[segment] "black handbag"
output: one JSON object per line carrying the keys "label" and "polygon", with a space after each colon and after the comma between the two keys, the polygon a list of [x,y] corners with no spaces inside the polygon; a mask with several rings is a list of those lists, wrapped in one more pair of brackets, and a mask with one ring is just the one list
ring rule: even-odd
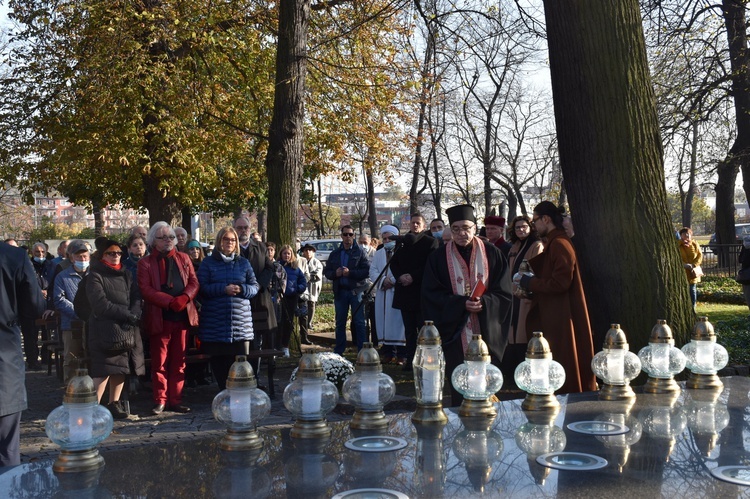
{"label": "black handbag", "polygon": [[110,328],[106,328],[109,332],[109,334],[104,334],[101,340],[103,350],[110,353],[119,353],[132,350],[135,347],[136,341],[135,333],[136,335],[135,327],[131,325],[122,325],[112,322]]}
{"label": "black handbag", "polygon": [[750,267],[749,267],[739,270],[735,278],[736,282],[737,282],[743,285],[750,285]]}

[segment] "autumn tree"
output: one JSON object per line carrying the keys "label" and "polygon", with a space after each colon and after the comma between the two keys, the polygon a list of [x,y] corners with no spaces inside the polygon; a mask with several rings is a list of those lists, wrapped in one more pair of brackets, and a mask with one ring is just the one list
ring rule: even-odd
{"label": "autumn tree", "polygon": [[[632,348],[637,350],[646,343],[650,331],[657,319],[667,319],[680,344],[686,341],[693,317],[684,273],[677,249],[667,204],[661,142],[637,0],[625,0],[618,2],[557,1],[544,0],[554,104],[561,165],[571,209],[576,222],[576,247],[586,290],[592,329],[599,338],[597,347],[601,347],[601,338],[612,322],[620,323],[628,335]],[[615,229],[618,237],[607,237]]]}
{"label": "autumn tree", "polygon": [[[667,86],[674,88],[669,94],[678,96],[672,100],[682,104],[678,115],[688,128],[695,122],[706,125],[712,132],[716,127],[730,129],[726,135],[731,142],[716,165],[716,226],[717,242],[729,244],[735,241],[733,193],[737,173],[742,170],[745,191],[750,193],[750,65],[746,22],[748,5],[746,1],[726,0],[714,3],[707,3],[696,0],[680,1],[650,2],[644,6],[647,27],[651,26],[657,43],[666,47],[663,67],[657,66],[656,73],[667,72]],[[719,253],[720,265],[727,265],[731,254],[725,249]],[[731,99],[731,111],[724,110],[726,99]],[[727,114],[733,114],[729,126],[725,126]],[[720,116],[709,121],[717,109]]]}
{"label": "autumn tree", "polygon": [[129,207],[149,209],[151,223],[161,219],[171,220],[182,206],[223,209],[241,202],[246,205],[264,188],[262,161],[266,145],[259,123],[265,123],[272,88],[269,84],[271,44],[262,27],[268,23],[268,11],[252,2],[239,0],[219,3],[146,1],[142,2],[81,0],[62,3],[14,0],[9,3],[11,19],[17,24],[9,60],[11,71],[3,83],[0,99],[5,177],[17,177],[26,193],[56,187],[77,204],[122,202]]}

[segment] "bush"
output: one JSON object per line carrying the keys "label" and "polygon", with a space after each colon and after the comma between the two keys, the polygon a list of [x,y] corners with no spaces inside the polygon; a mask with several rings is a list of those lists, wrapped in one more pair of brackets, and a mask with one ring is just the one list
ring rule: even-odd
{"label": "bush", "polygon": [[725,321],[719,321],[715,324],[714,328],[717,335],[717,342],[724,346],[727,350],[729,354],[729,365],[746,365],[750,364],[750,350],[747,349],[750,344],[750,324],[747,318],[743,317]]}
{"label": "bush", "polygon": [[741,285],[736,282],[733,278],[729,277],[704,276],[697,287],[698,293],[698,300],[707,303],[724,303],[741,305],[745,303]]}

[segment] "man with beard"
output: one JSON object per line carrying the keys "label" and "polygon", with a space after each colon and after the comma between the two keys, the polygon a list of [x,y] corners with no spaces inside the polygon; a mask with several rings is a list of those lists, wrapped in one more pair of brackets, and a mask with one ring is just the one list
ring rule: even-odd
{"label": "man with beard", "polygon": [[[463,362],[465,349],[474,334],[481,334],[489,350],[492,363],[499,368],[508,339],[508,331],[502,324],[511,307],[511,289],[507,261],[498,248],[476,236],[477,229],[473,206],[468,205],[457,205],[446,210],[453,239],[430,255],[425,268],[422,289],[422,305],[425,320],[432,320],[440,333],[446,361],[446,379],[450,380],[454,369]],[[460,405],[463,397],[451,386],[452,406]]]}
{"label": "man with beard", "polygon": [[402,370],[411,372],[413,358],[416,351],[418,333],[422,326],[425,318],[422,313],[421,298],[422,279],[424,274],[425,264],[430,254],[438,248],[439,242],[425,229],[426,225],[424,217],[419,213],[413,213],[410,218],[410,232],[404,236],[403,245],[393,256],[390,262],[390,268],[396,280],[393,302],[393,307],[401,311],[405,332],[406,345],[405,350],[406,359]]}
{"label": "man with beard", "polygon": [[[274,348],[274,336],[277,330],[277,319],[269,289],[274,273],[274,264],[267,254],[267,248],[264,243],[250,236],[251,232],[249,219],[243,215],[234,220],[234,227],[238,235],[240,248],[240,255],[249,260],[255,274],[259,289],[257,294],[251,300],[251,310],[253,322],[253,327],[256,333],[253,342],[253,348],[258,351],[265,346],[265,348]],[[256,375],[259,371],[260,365],[260,359],[251,363]]]}
{"label": "man with beard", "polygon": [[534,275],[513,275],[513,281],[521,288],[534,294],[526,323],[527,332],[541,331],[549,343],[554,359],[564,367],[567,379],[558,393],[566,393],[592,391],[598,389],[591,367],[591,362],[594,354],[593,339],[589,321],[585,297],[575,251],[563,227],[563,211],[548,201],[543,201],[534,208],[532,222],[538,233],[545,241],[544,251],[528,261]]}

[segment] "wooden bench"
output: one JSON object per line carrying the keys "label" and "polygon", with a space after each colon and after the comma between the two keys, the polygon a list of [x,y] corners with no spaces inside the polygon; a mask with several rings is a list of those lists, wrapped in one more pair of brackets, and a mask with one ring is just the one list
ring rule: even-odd
{"label": "wooden bench", "polygon": [[[267,360],[268,391],[269,397],[275,399],[275,387],[273,382],[273,378],[276,368],[276,357],[280,357],[284,355],[283,350],[269,349],[263,349],[252,351],[246,355],[248,361],[263,359]],[[198,353],[193,349],[189,349],[186,358],[186,365],[195,364],[207,364],[210,360],[210,355]],[[149,357],[145,362],[146,371],[150,376],[151,368],[151,360]],[[259,373],[255,373],[257,379],[259,379]],[[190,353],[192,350],[196,353]]]}

